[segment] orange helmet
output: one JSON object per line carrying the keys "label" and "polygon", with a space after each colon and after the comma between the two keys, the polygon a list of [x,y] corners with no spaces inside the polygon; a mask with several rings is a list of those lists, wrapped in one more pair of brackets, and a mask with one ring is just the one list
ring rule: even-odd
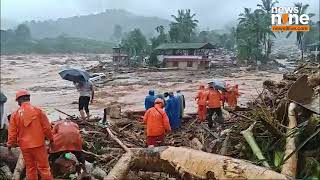
{"label": "orange helmet", "polygon": [[162,104],[163,106],[164,103],[162,99],[161,98],[157,98],[155,101],[155,104]]}
{"label": "orange helmet", "polygon": [[30,97],[30,94],[27,90],[23,89],[19,90],[16,92],[16,100],[19,100],[17,99],[23,96],[29,95]]}

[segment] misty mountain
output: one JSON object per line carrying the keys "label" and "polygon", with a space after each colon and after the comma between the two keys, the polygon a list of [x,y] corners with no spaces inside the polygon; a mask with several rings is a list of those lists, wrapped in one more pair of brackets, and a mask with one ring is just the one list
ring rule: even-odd
{"label": "misty mountain", "polygon": [[1,18],[1,30],[12,29],[16,28],[16,27],[19,23],[16,21],[11,19],[5,18]]}
{"label": "misty mountain", "polygon": [[[56,37],[62,34],[74,37],[86,38],[98,40],[111,40],[114,33],[114,29],[119,29],[119,24],[123,34],[135,28],[140,28],[144,35],[148,37],[148,38],[152,37],[155,32],[155,26],[162,25],[168,27],[170,21],[156,17],[148,17],[136,15],[124,10],[119,10],[111,9],[101,13],[65,18],[60,18],[56,20],[38,21],[31,21],[24,23],[29,26],[33,38],[39,39],[49,37]],[[118,28],[114,27],[118,26]]]}

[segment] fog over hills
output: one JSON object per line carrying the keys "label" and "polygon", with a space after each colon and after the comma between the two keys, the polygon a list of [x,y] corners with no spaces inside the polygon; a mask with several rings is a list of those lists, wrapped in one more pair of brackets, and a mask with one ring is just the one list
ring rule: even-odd
{"label": "fog over hills", "polygon": [[[254,9],[261,0],[229,0],[225,1],[215,0],[123,0],[69,0],[65,1],[57,0],[1,0],[1,29],[13,29],[20,23],[27,22],[31,29],[34,38],[53,37],[63,34],[68,34],[72,36],[90,38],[100,40],[109,40],[117,24],[122,27],[123,32],[127,32],[138,26],[146,36],[150,37],[155,32],[154,28],[159,25],[167,26],[172,19],[171,15],[176,14],[178,9],[191,9],[192,13],[196,14],[196,19],[199,20],[198,31],[211,29],[220,30],[228,29],[236,25],[238,17],[245,7]],[[319,0],[293,0],[279,1],[278,6],[293,6],[294,3],[299,2],[310,5],[308,12],[317,14],[312,20],[319,19]]]}
{"label": "fog over hills", "polygon": [[33,38],[55,37],[64,34],[75,37],[87,38],[99,40],[110,40],[110,39],[114,32],[115,26],[118,25],[121,27],[123,33],[127,32],[136,28],[140,28],[143,33],[148,37],[151,37],[155,32],[155,27],[159,25],[168,26],[170,22],[169,20],[163,19],[156,17],[148,17],[136,15],[127,11],[123,10],[119,10],[111,9],[101,13],[80,16],[76,16],[67,18],[60,18],[56,20],[38,21],[29,21],[25,23],[30,27]]}

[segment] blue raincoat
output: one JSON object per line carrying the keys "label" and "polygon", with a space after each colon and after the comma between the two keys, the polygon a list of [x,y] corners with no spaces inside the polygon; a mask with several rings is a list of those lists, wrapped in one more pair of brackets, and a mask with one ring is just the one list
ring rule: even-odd
{"label": "blue raincoat", "polygon": [[180,112],[179,110],[180,115],[179,118],[181,119],[182,118],[184,114],[184,110],[186,105],[185,104],[185,99],[184,95],[179,92],[180,93],[177,93],[176,97],[179,101],[179,106]]}
{"label": "blue raincoat", "polygon": [[170,95],[168,100],[166,102],[165,110],[168,116],[170,123],[171,128],[174,130],[180,128],[181,123],[180,118],[180,106],[178,98],[177,98],[172,95]]}
{"label": "blue raincoat", "polygon": [[149,94],[150,95],[146,96],[145,101],[145,110],[149,110],[147,109],[154,107],[154,102],[156,98],[155,95],[155,93],[152,89],[151,91],[150,89]]}

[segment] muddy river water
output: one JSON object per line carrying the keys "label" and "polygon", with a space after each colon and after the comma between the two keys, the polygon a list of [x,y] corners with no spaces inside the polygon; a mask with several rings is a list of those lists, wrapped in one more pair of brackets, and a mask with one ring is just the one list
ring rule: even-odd
{"label": "muddy river water", "polygon": [[[120,103],[123,111],[130,110],[143,110],[144,106],[144,99],[149,89],[153,89],[157,92],[161,92],[181,90],[186,98],[186,112],[196,112],[196,104],[194,100],[199,84],[208,82],[213,79],[219,79],[224,80],[232,84],[239,84],[240,98],[240,104],[244,105],[250,100],[256,97],[262,86],[262,82],[267,79],[278,80],[282,79],[282,74],[263,71],[247,71],[242,68],[237,68],[228,73],[219,74],[213,68],[212,73],[207,73],[184,71],[164,71],[160,72],[146,71],[137,71],[125,73],[114,74],[118,79],[112,82],[96,86],[96,97],[91,107],[92,114],[97,115],[102,115],[103,108],[113,103]],[[8,98],[6,105],[6,113],[12,113],[17,107],[15,100],[15,91],[22,88],[28,89],[31,94],[31,100],[33,104],[41,107],[46,110],[51,120],[56,120],[59,116],[63,118],[63,114],[56,112],[55,107],[70,114],[78,114],[77,105],[75,102],[78,98],[78,93],[71,82],[61,79],[58,73],[65,68],[70,67],[86,68],[97,65],[99,62],[89,55],[21,55],[19,56],[1,56],[1,90]],[[109,55],[99,55],[104,58],[110,59]]]}

